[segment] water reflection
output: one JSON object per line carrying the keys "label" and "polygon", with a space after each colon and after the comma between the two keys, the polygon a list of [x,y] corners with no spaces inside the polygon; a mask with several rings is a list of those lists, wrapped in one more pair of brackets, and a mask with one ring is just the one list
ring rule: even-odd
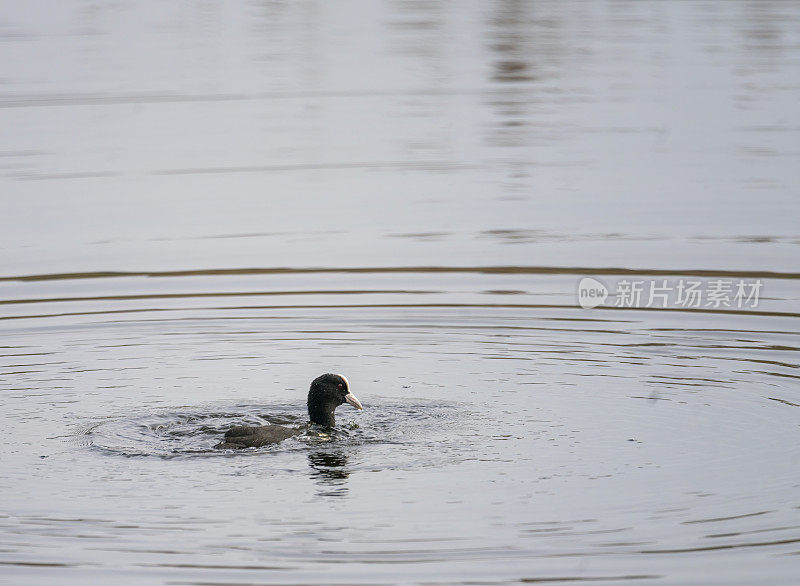
{"label": "water reflection", "polygon": [[[534,5],[530,3],[517,0],[509,0],[495,4],[491,19],[491,37],[490,48],[496,56],[493,66],[492,79],[498,82],[521,82],[532,81],[536,80],[534,57],[538,56],[538,52],[533,50],[534,30],[529,13]],[[551,46],[546,42],[546,46]]]}
{"label": "water reflection", "polygon": [[348,466],[348,457],[342,450],[320,450],[309,453],[308,458],[308,463],[311,470],[311,475],[315,480],[318,486],[317,495],[327,497],[339,497],[346,496],[348,492],[346,483],[350,473]]}
{"label": "water reflection", "polygon": [[515,0],[509,0],[493,4],[488,25],[488,46],[492,59],[489,82],[499,84],[500,93],[493,93],[487,104],[496,118],[487,135],[487,145],[503,149],[499,164],[504,167],[506,178],[502,185],[506,194],[498,199],[527,199],[530,182],[530,166],[533,162],[532,153],[528,148],[537,134],[540,139],[545,137],[544,128],[535,121],[536,109],[541,108],[538,84],[546,75],[544,71],[547,61],[555,53],[557,29],[551,20],[534,18],[534,4]]}

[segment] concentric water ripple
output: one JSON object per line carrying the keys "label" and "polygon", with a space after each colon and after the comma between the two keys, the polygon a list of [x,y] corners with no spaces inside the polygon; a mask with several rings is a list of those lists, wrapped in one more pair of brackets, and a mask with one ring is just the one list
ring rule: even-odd
{"label": "concentric water ripple", "polygon": [[[366,412],[354,414],[338,413],[338,426],[331,430],[310,424],[302,407],[287,404],[261,405],[239,405],[225,410],[201,407],[171,412],[160,412],[114,417],[83,426],[74,438],[79,445],[87,445],[108,455],[125,456],[154,456],[164,458],[187,457],[205,457],[315,450],[326,448],[358,452],[373,445],[388,446],[397,455],[406,454],[405,458],[394,457],[381,468],[421,468],[446,461],[450,462],[463,458],[470,448],[466,429],[475,430],[468,425],[465,407],[439,401],[409,403],[388,399],[373,398]],[[301,435],[273,445],[242,450],[228,450],[215,448],[232,425],[269,425],[274,424],[300,429]],[[382,466],[376,461],[371,467]],[[413,450],[413,459],[408,459]]]}
{"label": "concentric water ripple", "polygon": [[[53,544],[61,538],[30,533],[33,526],[55,536],[85,527],[104,547],[69,557],[82,569],[103,565],[103,550],[139,558],[160,572],[222,582],[307,571],[311,583],[346,557],[354,567],[370,568],[374,581],[392,582],[388,569],[402,564],[486,572],[488,584],[526,577],[532,559],[546,571],[535,575],[566,583],[575,578],[573,560],[585,560],[598,570],[587,575],[590,579],[647,583],[677,572],[690,556],[704,555],[705,563],[722,563],[726,551],[752,562],[790,564],[800,542],[800,518],[791,504],[800,480],[792,463],[799,458],[797,373],[800,344],[794,298],[773,296],[767,312],[690,312],[578,309],[568,275],[514,273],[482,276],[479,292],[451,273],[430,273],[418,292],[375,282],[359,303],[340,302],[339,294],[317,274],[318,302],[270,276],[272,304],[264,305],[253,295],[218,295],[234,289],[222,274],[206,296],[139,296],[134,279],[128,295],[83,301],[48,295],[26,305],[42,309],[3,323],[15,342],[2,349],[10,433],[32,446],[33,462],[15,454],[17,473],[1,481],[24,487],[8,506],[56,499],[75,522],[15,517],[1,522],[29,542]],[[308,427],[304,403],[310,379],[326,370],[346,373],[365,411],[339,407],[334,433]],[[302,435],[258,449],[215,450],[230,425],[281,424],[303,429]],[[173,532],[196,530],[193,548],[175,548]],[[242,292],[259,290],[264,276],[256,274],[234,284]],[[229,564],[207,564],[221,549],[242,555]],[[130,544],[116,543],[117,524],[136,537]],[[144,286],[190,287],[181,277],[168,283],[148,282]],[[61,311],[78,303],[92,303],[94,311]],[[21,564],[19,548],[12,546],[10,560]],[[47,488],[54,478],[61,488],[54,497]],[[97,503],[116,503],[111,510],[97,512]],[[94,291],[110,285],[101,277]],[[43,440],[34,430],[51,429]]]}

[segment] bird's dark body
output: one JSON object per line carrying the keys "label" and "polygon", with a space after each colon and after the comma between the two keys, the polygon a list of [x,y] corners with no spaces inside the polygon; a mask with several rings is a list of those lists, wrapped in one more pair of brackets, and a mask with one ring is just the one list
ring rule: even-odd
{"label": "bird's dark body", "polygon": [[[363,409],[357,398],[349,392],[349,384],[346,378],[341,375],[328,373],[316,378],[311,384],[308,395],[307,402],[309,417],[312,423],[332,428],[335,424],[334,410],[340,405],[346,402],[359,409]],[[214,447],[222,449],[235,449],[251,447],[259,447],[280,442],[291,437],[299,435],[303,432],[305,428],[292,428],[279,425],[268,425],[264,426],[234,426],[226,432],[224,441]]]}
{"label": "bird's dark body", "polygon": [[259,447],[280,442],[284,440],[302,433],[302,429],[289,428],[279,425],[267,425],[263,426],[235,426],[226,432],[225,436],[225,440],[215,447],[222,449],[233,449],[249,447]]}

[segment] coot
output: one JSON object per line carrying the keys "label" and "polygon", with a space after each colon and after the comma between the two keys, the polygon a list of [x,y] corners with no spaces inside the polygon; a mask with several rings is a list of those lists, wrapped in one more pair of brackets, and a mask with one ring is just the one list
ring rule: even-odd
{"label": "coot", "polygon": [[[308,412],[311,422],[326,427],[333,427],[335,423],[334,411],[340,404],[347,403],[359,410],[363,409],[361,402],[350,392],[348,380],[343,375],[327,373],[318,377],[312,381],[308,395],[307,402]],[[293,428],[277,425],[267,425],[265,426],[235,426],[226,432],[224,441],[214,447],[222,449],[233,449],[251,447],[258,447],[279,442],[296,435],[302,434],[303,429]]]}

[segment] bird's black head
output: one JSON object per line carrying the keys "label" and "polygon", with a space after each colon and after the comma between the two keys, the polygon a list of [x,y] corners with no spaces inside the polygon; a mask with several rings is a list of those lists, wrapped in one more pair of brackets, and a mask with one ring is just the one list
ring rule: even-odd
{"label": "bird's black head", "polygon": [[335,426],[334,410],[343,403],[347,403],[360,410],[362,406],[358,399],[354,396],[350,390],[348,381],[344,376],[336,374],[326,373],[313,380],[310,387],[307,404],[310,419],[314,423],[330,427]]}

